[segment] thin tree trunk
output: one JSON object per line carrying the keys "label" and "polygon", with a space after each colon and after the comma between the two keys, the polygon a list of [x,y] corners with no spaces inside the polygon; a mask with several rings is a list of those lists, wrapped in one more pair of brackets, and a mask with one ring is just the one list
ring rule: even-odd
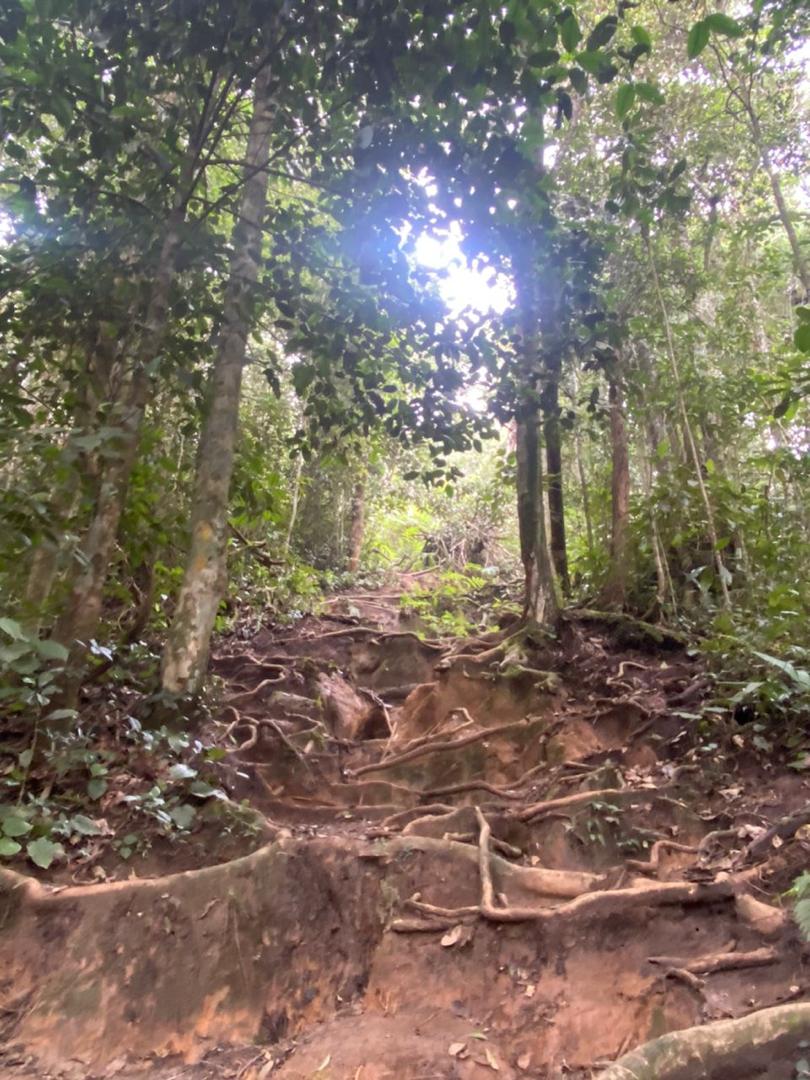
{"label": "thin tree trunk", "polygon": [[647,234],[644,239],[650,265],[653,282],[662,316],[679,409],[683,425],[685,439],[693,462],[696,478],[707,518],[707,527],[720,585],[723,604],[726,609],[732,608],[728,587],[729,573],[724,564],[720,548],[713,507],[704,481],[702,465],[686,407],[685,400],[669,317],[662,291],[649,237]]}
{"label": "thin tree trunk", "polygon": [[616,371],[609,375],[609,400],[612,467],[611,494],[612,526],[610,548],[610,564],[607,577],[601,593],[601,603],[608,607],[623,607],[626,601],[628,561],[630,476],[628,444],[620,379],[620,374]]}
{"label": "thin tree trunk", "polygon": [[37,635],[41,628],[47,604],[50,597],[64,547],[63,535],[76,509],[80,494],[79,476],[73,471],[59,485],[49,508],[49,513],[52,526],[52,535],[41,537],[34,550],[29,567],[21,606],[23,623],[30,634]]}
{"label": "thin tree trunk", "polygon": [[289,518],[284,547],[284,557],[287,558],[289,554],[299,509],[301,482],[303,467],[303,455],[299,452],[297,456],[293,479],[293,486]]}
{"label": "thin tree trunk", "polygon": [[356,573],[359,567],[365,529],[365,479],[359,479],[355,485],[351,503],[347,568],[350,573]]}
{"label": "thin tree trunk", "polygon": [[[590,506],[590,497],[585,468],[580,427],[578,420],[574,427],[575,458],[581,494],[589,557],[593,556],[594,548],[594,535],[592,518]],[[576,371],[574,371],[574,381],[575,401],[578,405],[578,395],[579,389]]]}
{"label": "thin tree trunk", "polygon": [[516,440],[518,516],[521,556],[524,569],[524,595],[523,616],[525,620],[539,624],[553,624],[557,621],[558,609],[554,587],[553,570],[547,542],[542,493],[542,458],[540,442],[541,427],[536,374],[539,361],[539,328],[536,297],[536,282],[532,268],[529,264],[516,275],[521,323],[518,344],[520,365],[523,381],[523,400],[516,411]]}
{"label": "thin tree trunk", "polygon": [[254,294],[261,259],[262,229],[267,200],[267,172],[261,168],[268,158],[274,116],[269,65],[265,65],[256,80],[246,155],[244,179],[237,221],[234,227],[228,285],[224,302],[223,323],[209,386],[208,409],[201,432],[192,509],[191,538],[184,578],[163,654],[162,683],[166,692],[196,694],[200,690],[207,668],[209,646],[218,607],[226,586],[227,514],[236,443],[242,378],[247,340],[252,327]]}
{"label": "thin tree trunk", "polygon": [[746,108],[748,113],[754,144],[771,187],[780,220],[786,233],[793,257],[795,270],[802,284],[805,301],[810,297],[810,266],[804,254],[783,193],[779,176],[774,167],[763,136],[758,116],[754,110],[749,97]]}
{"label": "thin tree trunk", "polygon": [[559,414],[559,395],[560,357],[556,356],[549,364],[549,378],[543,395],[544,431],[548,475],[547,480],[547,492],[549,515],[550,548],[554,565],[564,596],[570,596],[570,581],[567,556],[562,465],[561,428]]}
{"label": "thin tree trunk", "polygon": [[176,257],[181,241],[181,228],[185,215],[185,199],[178,199],[169,219],[159,258],[141,337],[133,362],[133,370],[117,408],[113,411],[110,422],[118,431],[107,462],[102,470],[94,514],[77,552],[78,573],[74,579],[52,636],[69,650],[68,671],[63,681],[64,689],[61,704],[70,705],[75,697],[82,674],[81,658],[96,632],[101,616],[104,589],[131,473],[135,463],[150,385],[147,366],[160,351],[167,327],[170,289],[175,272]]}

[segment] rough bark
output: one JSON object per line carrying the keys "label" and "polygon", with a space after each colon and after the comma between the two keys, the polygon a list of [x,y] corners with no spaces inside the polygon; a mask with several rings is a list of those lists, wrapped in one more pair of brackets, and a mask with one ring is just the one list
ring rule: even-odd
{"label": "rough bark", "polygon": [[201,433],[192,510],[191,537],[184,578],[163,655],[162,680],[164,690],[174,693],[198,693],[206,671],[210,639],[226,580],[227,513],[237,434],[242,375],[261,257],[262,228],[267,198],[267,172],[261,167],[268,158],[274,110],[270,92],[270,69],[268,64],[257,77],[246,155],[244,181],[236,225],[233,232],[229,279],[224,305],[223,324],[209,386],[209,406]]}
{"label": "rough bark", "polygon": [[113,413],[109,424],[119,430],[101,474],[94,514],[77,552],[79,570],[71,585],[67,599],[54,629],[53,638],[69,650],[68,673],[64,681],[64,697],[67,703],[75,694],[81,675],[81,660],[89,641],[96,632],[102,611],[103,591],[125,501],[128,484],[136,458],[150,384],[147,365],[158,353],[165,335],[169,308],[169,294],[181,239],[180,231],[185,214],[185,201],[178,200],[171,214],[159,257],[144,323],[144,329],[132,362],[132,371],[121,399]]}
{"label": "rough bark", "polygon": [[623,607],[626,599],[628,559],[628,540],[630,480],[628,444],[624,412],[624,404],[619,375],[616,371],[609,376],[610,433],[612,466],[611,499],[612,524],[610,547],[610,563],[607,577],[599,601],[606,607]]}
{"label": "rough bark", "polygon": [[365,525],[365,481],[361,478],[355,485],[351,502],[347,567],[349,572],[354,573],[358,570],[364,537]]}
{"label": "rough bark", "polygon": [[524,595],[523,618],[540,624],[557,622],[558,608],[554,587],[553,572],[547,542],[542,495],[542,461],[540,441],[540,413],[537,383],[539,361],[539,326],[536,298],[536,283],[530,266],[524,265],[517,276],[518,298],[521,322],[518,343],[523,395],[516,414],[517,499],[521,558],[524,569]]}
{"label": "rough bark", "polygon": [[693,1077],[719,1078],[723,1076],[744,1075],[736,1070],[742,1068],[746,1075],[763,1075],[755,1065],[766,1065],[777,1058],[772,1049],[781,1042],[783,1051],[789,1045],[797,1046],[810,1035],[810,1003],[796,1003],[765,1009],[737,1019],[724,1020],[667,1034],[644,1044],[621,1058],[598,1075],[597,1080],[686,1080]]}
{"label": "rough bark", "polygon": [[570,595],[570,581],[567,554],[562,467],[562,448],[559,401],[560,357],[556,355],[548,362],[548,378],[543,397],[543,406],[545,418],[544,430],[547,470],[547,492],[549,515],[550,548],[554,566],[564,596]]}

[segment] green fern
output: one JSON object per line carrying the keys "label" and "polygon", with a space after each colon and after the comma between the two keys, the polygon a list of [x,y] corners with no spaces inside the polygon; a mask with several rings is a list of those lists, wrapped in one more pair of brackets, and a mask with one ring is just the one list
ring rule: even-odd
{"label": "green fern", "polygon": [[794,901],[793,908],[794,917],[805,940],[810,941],[810,871],[805,871],[795,880],[787,895]]}

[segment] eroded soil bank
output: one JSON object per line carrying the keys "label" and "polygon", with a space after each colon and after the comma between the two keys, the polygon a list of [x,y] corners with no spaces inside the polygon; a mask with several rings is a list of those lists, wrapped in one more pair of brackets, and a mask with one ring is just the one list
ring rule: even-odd
{"label": "eroded soil bank", "polygon": [[569,618],[556,641],[504,633],[461,643],[425,642],[399,627],[395,600],[353,597],[354,622],[332,604],[333,615],[223,646],[213,662],[226,687],[215,735],[229,751],[230,796],[248,801],[263,820],[261,847],[241,857],[187,871],[80,886],[36,881],[7,870],[0,873],[0,1069],[3,1075],[102,1077],[382,1080],[389,1078],[566,1077],[797,1077],[810,1029],[807,967],[802,942],[778,898],[807,860],[801,825],[809,819],[806,781],[756,754],[741,737],[707,741],[694,719],[706,687],[699,669],[674,640],[654,640],[639,626]]}

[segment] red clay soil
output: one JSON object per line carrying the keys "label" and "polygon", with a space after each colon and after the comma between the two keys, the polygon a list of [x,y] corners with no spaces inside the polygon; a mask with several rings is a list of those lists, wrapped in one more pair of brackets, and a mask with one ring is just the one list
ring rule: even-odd
{"label": "red clay soil", "polygon": [[344,613],[222,645],[212,664],[227,686],[216,735],[229,752],[230,798],[247,801],[263,819],[264,841],[247,855],[175,873],[66,888],[0,870],[0,1076],[27,1076],[351,1080],[467,1078],[796,1077],[810,1029],[807,958],[779,895],[806,864],[807,783],[753,754],[746,736],[721,727],[708,748],[688,714],[698,712],[706,680],[685,652],[592,622],[567,621],[557,642],[502,635],[460,645],[424,641],[396,629],[396,599],[374,594],[331,605]]}

